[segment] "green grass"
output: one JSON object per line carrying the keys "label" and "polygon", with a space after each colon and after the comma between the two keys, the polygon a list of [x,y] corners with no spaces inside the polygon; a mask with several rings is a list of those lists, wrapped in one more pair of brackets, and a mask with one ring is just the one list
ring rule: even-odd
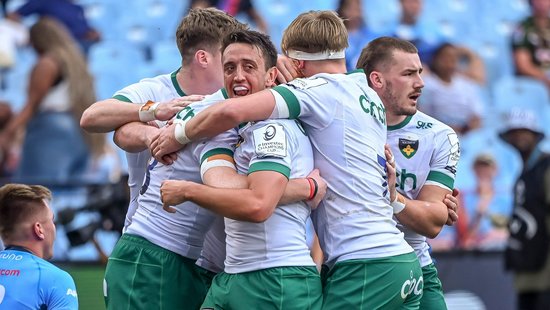
{"label": "green grass", "polygon": [[60,268],[70,273],[74,280],[77,288],[79,303],[79,310],[104,310],[105,308],[103,293],[103,281],[105,266],[101,265],[61,265]]}

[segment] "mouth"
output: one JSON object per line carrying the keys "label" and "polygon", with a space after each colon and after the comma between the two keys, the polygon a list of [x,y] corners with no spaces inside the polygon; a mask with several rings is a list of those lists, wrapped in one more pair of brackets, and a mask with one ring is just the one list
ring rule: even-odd
{"label": "mouth", "polygon": [[235,95],[236,96],[245,96],[249,94],[250,93],[250,89],[246,87],[241,85],[238,85],[233,87],[233,92]]}
{"label": "mouth", "polygon": [[421,93],[414,93],[410,95],[409,96],[408,98],[410,99],[416,104],[419,97],[420,97]]}

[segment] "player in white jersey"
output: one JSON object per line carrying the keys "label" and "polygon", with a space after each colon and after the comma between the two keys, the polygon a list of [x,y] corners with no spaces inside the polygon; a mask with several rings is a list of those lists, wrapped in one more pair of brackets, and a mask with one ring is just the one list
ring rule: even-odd
{"label": "player in white jersey", "polygon": [[344,49],[347,45],[347,33],[341,19],[330,11],[306,12],[297,17],[285,31],[282,47],[286,55],[293,59],[305,78],[242,98],[232,99],[207,109],[186,123],[167,127],[152,144],[155,157],[161,158],[190,140],[211,136],[245,121],[261,120],[267,118],[300,118],[314,146],[315,166],[321,170],[329,186],[326,198],[313,213],[313,218],[325,257],[326,268],[323,305],[325,309],[390,308],[418,308],[422,290],[421,270],[413,250],[406,242],[392,218],[393,212],[389,199],[385,170],[384,146],[386,139],[386,121],[385,110],[376,93],[368,87],[366,77],[361,71],[345,75]]}
{"label": "player in white jersey", "polygon": [[[178,98],[186,93],[206,95],[215,92],[223,85],[221,69],[221,54],[219,50],[222,37],[232,30],[246,28],[232,17],[221,11],[214,9],[199,9],[190,11],[180,24],[176,33],[178,47],[182,56],[181,68],[172,73],[141,81],[116,93],[115,98],[102,101],[95,104],[85,113],[81,121],[84,128],[93,131],[106,131],[118,128],[115,134],[115,141],[127,151],[136,153],[128,155],[129,173],[129,182],[132,192],[132,203],[129,208],[127,218],[130,219],[134,213],[140,185],[144,183],[144,177],[150,155],[146,149],[158,128],[145,124],[146,121],[159,120],[167,120],[175,114],[175,107],[181,102]],[[197,284],[188,284],[192,286],[183,297],[176,294],[150,294],[151,287],[161,287],[167,283],[177,292],[178,288],[172,282],[185,282],[177,279],[188,279],[190,274],[196,275],[194,260],[202,245],[202,238],[189,249],[182,248],[175,252],[169,251],[164,243],[159,246],[147,239],[126,234],[118,242],[109,261],[106,272],[107,284],[107,294],[108,308],[116,307],[120,304],[131,304],[133,308],[148,308],[151,304],[155,308],[180,308],[187,295],[196,299],[195,308],[199,306],[207,289]],[[148,278],[146,286],[134,285],[134,280],[127,277],[122,262],[134,262],[140,279]],[[166,274],[165,278],[156,275],[150,266],[161,266],[165,270],[175,270]],[[178,253],[191,250],[193,256],[186,262]],[[149,255],[142,256],[138,249],[147,249]],[[148,260],[146,264],[138,262],[137,257]],[[184,306],[190,306],[193,302],[188,302]]]}
{"label": "player in white jersey", "polygon": [[[226,217],[225,222],[227,249],[224,272],[215,277],[202,308],[229,309],[259,309],[274,305],[278,309],[320,309],[322,298],[321,282],[306,241],[306,223],[310,213],[310,207],[302,201],[277,205],[290,178],[305,178],[313,168],[313,154],[309,140],[301,126],[295,120],[279,120],[243,124],[238,130],[240,139],[234,157],[239,174],[248,175],[248,188],[231,190],[214,188],[187,181],[178,182],[166,181],[161,189],[164,203],[173,202],[173,193],[178,193],[182,199],[188,198],[207,208],[215,210]],[[276,79],[276,49],[266,35],[253,31],[241,31],[232,34],[224,40],[223,62],[226,85],[233,85],[227,89],[237,95],[245,95],[264,88]],[[234,213],[235,208],[246,208],[254,215],[249,221]],[[188,192],[197,194],[188,197]],[[271,294],[264,294],[266,290]]]}
{"label": "player in white jersey", "polygon": [[369,85],[377,92],[385,106],[388,126],[388,141],[395,159],[395,166],[397,170],[397,191],[407,198],[400,197],[400,203],[396,203],[394,213],[399,222],[398,227],[404,232],[406,241],[413,247],[423,270],[424,290],[420,305],[420,309],[446,309],[441,282],[429,253],[430,249],[425,237],[435,238],[447,221],[456,222],[456,201],[451,194],[454,187],[454,182],[458,161],[460,156],[459,143],[456,133],[448,126],[417,110],[416,105],[424,84],[421,77],[422,67],[416,47],[408,41],[390,37],[381,37],[370,42],[363,50],[356,67],[364,70],[368,78]]}
{"label": "player in white jersey", "polygon": [[[152,138],[156,133],[157,128],[153,126],[146,126],[143,122],[158,120],[163,121],[168,120],[190,102],[203,99],[205,95],[212,94],[223,86],[221,71],[221,56],[219,49],[221,38],[227,33],[235,29],[241,29],[245,26],[237,22],[234,18],[223,12],[215,9],[196,9],[189,12],[179,24],[176,34],[178,47],[182,58],[181,67],[172,73],[145,79],[116,92],[113,98],[96,102],[85,111],[81,119],[81,127],[90,132],[108,132],[116,129],[115,136],[115,142],[122,148],[126,150],[129,177],[128,182],[130,189],[130,204],[127,214],[125,227],[131,222],[131,218],[135,211],[140,188],[142,184],[150,154],[148,147]],[[198,94],[187,97],[186,94]]]}

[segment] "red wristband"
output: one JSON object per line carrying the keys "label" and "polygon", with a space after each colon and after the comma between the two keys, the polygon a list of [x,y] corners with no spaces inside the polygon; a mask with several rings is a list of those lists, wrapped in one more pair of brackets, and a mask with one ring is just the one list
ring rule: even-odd
{"label": "red wristband", "polygon": [[315,179],[309,177],[305,179],[309,180],[308,181],[310,186],[310,192],[309,196],[307,200],[312,200],[316,196],[318,189],[318,185]]}

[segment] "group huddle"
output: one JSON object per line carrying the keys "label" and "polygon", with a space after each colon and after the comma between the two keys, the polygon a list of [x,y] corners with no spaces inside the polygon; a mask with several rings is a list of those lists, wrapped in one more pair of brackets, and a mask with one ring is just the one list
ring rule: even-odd
{"label": "group huddle", "polygon": [[[408,41],[387,37],[376,38],[363,49],[355,71],[346,72],[344,53],[348,43],[347,32],[342,20],[333,11],[312,11],[299,15],[284,32],[281,46],[284,56],[279,54],[267,35],[251,30],[220,10],[193,9],[183,19],[175,34],[182,59],[181,67],[170,74],[145,79],[120,90],[110,99],[97,102],[82,114],[81,127],[91,132],[115,131],[115,143],[127,151],[131,197],[125,229],[109,259],[105,272],[104,291],[107,309],[446,309],[441,286],[425,237],[434,238],[445,224],[452,225],[456,220],[457,200],[451,195],[460,154],[458,137],[450,127],[415,109],[423,86],[418,50]],[[312,257],[308,235],[310,219],[324,257],[318,266]]]}

